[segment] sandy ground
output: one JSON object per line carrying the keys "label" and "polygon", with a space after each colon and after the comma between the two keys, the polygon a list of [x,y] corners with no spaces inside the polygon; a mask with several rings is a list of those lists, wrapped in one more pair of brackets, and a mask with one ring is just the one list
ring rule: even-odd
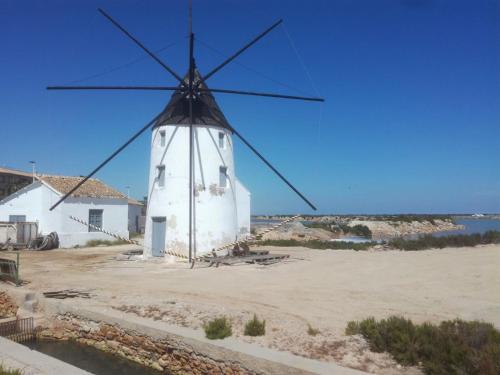
{"label": "sandy ground", "polygon": [[[21,277],[28,282],[24,287],[42,292],[71,288],[91,291],[93,297],[84,303],[110,306],[130,313],[192,327],[201,327],[203,323],[217,315],[226,315],[233,321],[236,336],[268,346],[306,356],[378,373],[416,373],[415,369],[399,368],[387,355],[371,353],[360,337],[344,337],[343,332],[348,321],[373,316],[381,318],[396,314],[410,318],[417,322],[459,318],[484,320],[500,326],[500,245],[489,245],[472,248],[454,248],[413,252],[387,251],[313,250],[301,248],[267,248],[276,253],[288,253],[292,257],[287,261],[269,266],[247,265],[226,266],[208,268],[201,264],[190,270],[185,263],[169,264],[164,261],[118,261],[114,259],[117,254],[133,247],[125,246],[55,250],[44,252],[23,252],[21,256]],[[243,324],[255,313],[266,321],[266,337],[248,338],[242,335]],[[320,331],[314,336],[307,333],[309,326]]]}

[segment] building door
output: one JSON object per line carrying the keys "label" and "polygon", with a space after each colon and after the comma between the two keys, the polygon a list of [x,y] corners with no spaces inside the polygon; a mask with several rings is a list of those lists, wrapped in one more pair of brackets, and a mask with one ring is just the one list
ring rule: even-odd
{"label": "building door", "polygon": [[152,217],[152,256],[160,257],[164,255],[165,244],[166,234],[166,217]]}

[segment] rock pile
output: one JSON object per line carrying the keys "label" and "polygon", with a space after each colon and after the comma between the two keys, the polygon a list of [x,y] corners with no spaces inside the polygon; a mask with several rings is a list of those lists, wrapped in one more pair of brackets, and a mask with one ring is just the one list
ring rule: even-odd
{"label": "rock pile", "polygon": [[218,374],[241,375],[256,375],[255,372],[247,369],[237,362],[229,361],[217,361],[193,350],[190,346],[174,337],[155,339],[136,332],[126,331],[120,327],[103,322],[97,322],[67,314],[57,317],[53,327],[43,329],[39,334],[40,338],[63,340],[73,339],[83,344],[92,346],[100,350],[112,353],[160,371],[168,371],[173,374]]}
{"label": "rock pile", "polygon": [[300,241],[317,240],[321,240],[326,241],[334,237],[334,235],[332,232],[319,228],[310,228],[305,226],[300,222],[293,222],[286,224],[274,231],[265,234],[262,238],[264,240],[296,240]]}
{"label": "rock pile", "polygon": [[396,221],[381,221],[359,220],[353,220],[348,223],[349,226],[362,225],[366,226],[371,230],[373,239],[384,239],[392,237],[396,237],[415,234],[428,234],[437,232],[455,230],[465,228],[461,225],[457,225],[450,221],[436,219],[433,223],[426,221],[414,221],[410,222]]}
{"label": "rock pile", "polygon": [[15,317],[18,309],[18,307],[14,302],[8,295],[6,292],[4,292],[0,291],[0,319],[2,318],[6,318]]}

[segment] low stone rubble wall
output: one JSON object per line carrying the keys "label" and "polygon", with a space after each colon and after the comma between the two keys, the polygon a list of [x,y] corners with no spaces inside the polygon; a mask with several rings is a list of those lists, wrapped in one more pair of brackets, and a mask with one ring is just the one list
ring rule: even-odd
{"label": "low stone rubble wall", "polygon": [[6,318],[15,317],[18,309],[18,307],[12,298],[8,297],[10,296],[5,292],[0,291],[0,319]]}
{"label": "low stone rubble wall", "polygon": [[113,353],[146,366],[162,371],[167,370],[174,374],[206,374],[253,375],[258,373],[248,369],[237,362],[225,361],[216,361],[196,351],[189,345],[173,337],[167,337],[162,339],[152,338],[140,333],[126,330],[116,325],[103,322],[99,322],[69,314],[56,316],[51,327],[45,328],[39,333],[39,337],[47,339],[67,340],[71,339],[107,352]]}

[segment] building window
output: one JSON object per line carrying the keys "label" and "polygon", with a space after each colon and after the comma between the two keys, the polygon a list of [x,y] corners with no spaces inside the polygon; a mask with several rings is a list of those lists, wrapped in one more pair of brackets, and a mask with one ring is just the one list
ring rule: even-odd
{"label": "building window", "polygon": [[99,231],[93,227],[91,226],[99,227],[97,228],[102,228],[103,222],[103,210],[101,209],[90,209],[89,212],[89,232],[94,232]]}
{"label": "building window", "polygon": [[164,147],[165,145],[166,138],[166,134],[164,130],[160,131],[160,143],[161,147]]}
{"label": "building window", "polygon": [[26,222],[26,215],[9,215],[9,222]]}
{"label": "building window", "polygon": [[165,183],[165,166],[163,165],[161,165],[157,167],[157,172],[158,186],[160,187],[164,187]]}
{"label": "building window", "polygon": [[227,185],[227,167],[223,166],[220,166],[219,171],[219,186],[225,188]]}
{"label": "building window", "polygon": [[225,134],[223,132],[219,132],[218,134],[219,148],[224,149],[225,145],[224,144],[225,138]]}

